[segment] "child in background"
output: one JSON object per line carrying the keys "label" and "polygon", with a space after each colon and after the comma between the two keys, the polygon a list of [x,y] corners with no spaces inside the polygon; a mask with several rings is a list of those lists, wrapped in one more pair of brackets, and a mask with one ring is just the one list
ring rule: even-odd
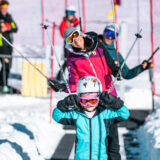
{"label": "child in background", "polygon": [[[106,92],[102,92],[102,86],[100,82],[96,77],[90,76],[85,76],[80,79],[77,86],[77,91],[78,95],[70,95],[58,102],[57,106],[54,110],[52,116],[55,121],[64,125],[72,125],[76,126],[76,138],[75,160],[102,160],[107,159],[107,151],[106,147],[107,137],[109,132],[109,128],[111,124],[128,119],[129,115],[129,111],[120,99]],[[100,97],[103,93],[103,98]]]}

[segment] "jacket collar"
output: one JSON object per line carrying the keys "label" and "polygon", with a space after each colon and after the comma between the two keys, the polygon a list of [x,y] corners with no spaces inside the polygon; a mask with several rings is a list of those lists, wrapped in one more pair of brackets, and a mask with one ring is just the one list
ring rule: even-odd
{"label": "jacket collar", "polygon": [[[96,109],[96,111],[92,118],[96,116],[105,110],[107,108],[101,107],[103,106],[98,105]],[[76,112],[77,112],[83,116],[86,116],[84,117],[89,118],[85,113],[84,109],[78,110],[80,111],[76,110]]]}

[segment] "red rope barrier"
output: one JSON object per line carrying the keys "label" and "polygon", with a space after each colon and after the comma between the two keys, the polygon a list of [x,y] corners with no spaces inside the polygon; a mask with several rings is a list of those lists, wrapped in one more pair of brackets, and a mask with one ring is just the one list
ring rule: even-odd
{"label": "red rope barrier", "polygon": [[[154,1],[150,0],[150,14],[151,28],[151,32],[150,36],[151,40],[151,52],[153,55],[154,50],[154,46],[153,35],[153,2]],[[155,95],[155,89],[154,76],[154,68],[153,71],[153,80],[152,85],[153,91],[153,95]],[[152,64],[154,67],[154,57],[152,57]]]}
{"label": "red rope barrier", "polygon": [[82,0],[82,9],[83,23],[83,27],[82,27],[84,34],[86,31],[86,20],[85,7],[85,0]]}

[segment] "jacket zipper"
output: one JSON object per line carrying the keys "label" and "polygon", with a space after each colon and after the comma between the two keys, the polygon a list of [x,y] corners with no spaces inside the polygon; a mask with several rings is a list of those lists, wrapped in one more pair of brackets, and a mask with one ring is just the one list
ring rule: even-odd
{"label": "jacket zipper", "polygon": [[90,131],[90,160],[92,159],[91,152],[92,154],[92,132],[91,119],[89,119],[89,123]]}

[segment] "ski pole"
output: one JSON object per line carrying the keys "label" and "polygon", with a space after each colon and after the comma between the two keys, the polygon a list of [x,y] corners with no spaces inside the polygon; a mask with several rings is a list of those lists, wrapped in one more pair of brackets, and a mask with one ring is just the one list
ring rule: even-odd
{"label": "ski pole", "polygon": [[80,31],[82,31],[82,25],[81,12],[80,4],[80,0],[78,0],[78,4],[79,14],[80,26]]}
{"label": "ski pole", "polygon": [[[42,26],[45,30],[47,34],[47,36],[50,42],[51,46],[54,51],[56,59],[60,69],[62,68],[61,64],[60,64],[59,60],[55,51],[55,49],[53,45],[50,37],[47,29],[48,27],[48,26],[43,24],[43,26]],[[71,92],[67,81],[65,77],[64,72],[61,72],[64,74],[62,74],[65,81],[66,86],[68,90],[69,94],[71,94]]]}
{"label": "ski pole", "polygon": [[119,45],[118,47],[118,38],[116,33],[117,29],[116,27],[117,21],[117,16],[116,7],[114,1],[115,0],[111,0],[112,7],[113,15],[113,21],[115,29],[114,28],[115,35],[115,39],[116,49],[117,63],[119,67],[119,62],[118,49]]}
{"label": "ski pole", "polygon": [[[49,39],[51,46],[54,51],[56,59],[60,69],[62,68],[61,64],[60,63],[57,55],[54,47],[50,37],[47,29],[48,27],[48,26],[43,24],[43,26],[42,26],[45,30],[47,34],[48,39]],[[63,78],[65,82],[67,89],[69,93],[69,95],[71,95],[71,91],[69,87],[69,85],[66,79],[63,71],[62,72]],[[71,96],[72,101],[74,102],[75,108],[77,108],[76,105],[76,103],[73,97]]]}
{"label": "ski pole", "polygon": [[126,62],[126,61],[130,54],[138,38],[142,38],[142,36],[140,34],[142,30],[141,28],[139,32],[140,33],[135,34],[136,38],[133,43],[126,56],[122,64],[119,69],[115,78],[110,87],[108,91],[109,94],[114,84],[117,80],[117,78],[121,71],[123,67]]}
{"label": "ski pole", "polygon": [[158,45],[158,47],[156,49],[148,59],[147,61],[150,61],[157,51],[160,49]]}
{"label": "ski pole", "polygon": [[[41,71],[34,65],[30,62],[28,58],[24,56],[22,52],[20,51],[12,44],[1,34],[0,35],[2,38],[3,39],[13,48],[17,51],[17,54],[18,52],[21,56],[23,58],[33,67],[44,77],[48,80],[50,79]],[[51,81],[52,85],[54,85],[53,81],[52,83]]]}

